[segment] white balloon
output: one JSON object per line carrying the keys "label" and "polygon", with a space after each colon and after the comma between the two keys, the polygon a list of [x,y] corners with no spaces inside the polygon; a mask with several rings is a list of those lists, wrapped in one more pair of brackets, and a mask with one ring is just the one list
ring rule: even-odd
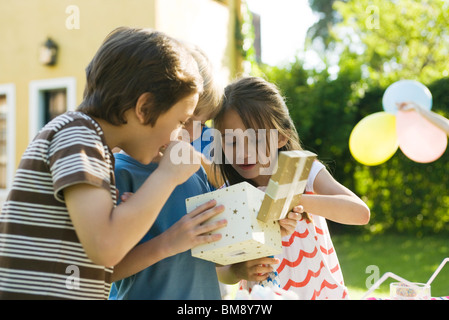
{"label": "white balloon", "polygon": [[411,80],[400,80],[390,85],[386,90],[383,96],[383,100],[382,101],[384,110],[389,113],[396,115],[398,110],[397,103],[408,102],[413,102],[418,104],[425,109],[430,110],[432,106],[432,96],[430,90],[426,86],[421,83],[417,81]]}

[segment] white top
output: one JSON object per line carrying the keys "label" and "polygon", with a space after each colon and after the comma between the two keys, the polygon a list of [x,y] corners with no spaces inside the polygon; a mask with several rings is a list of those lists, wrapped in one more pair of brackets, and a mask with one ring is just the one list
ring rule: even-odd
{"label": "white top", "polygon": [[313,184],[317,175],[325,166],[320,162],[316,160],[315,160],[312,165],[311,170],[309,174],[305,190],[307,192],[314,192]]}

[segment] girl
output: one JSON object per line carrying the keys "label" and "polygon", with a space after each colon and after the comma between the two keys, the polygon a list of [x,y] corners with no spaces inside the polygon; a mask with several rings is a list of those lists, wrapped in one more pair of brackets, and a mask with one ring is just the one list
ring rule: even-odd
{"label": "girl", "polygon": [[[345,224],[362,225],[368,223],[370,215],[369,209],[361,199],[348,189],[336,181],[319,161],[315,161],[309,176],[306,191],[299,204],[307,214],[299,221],[293,234],[283,237],[283,253],[273,258],[265,258],[222,267],[219,271],[219,280],[227,284],[235,283],[242,279],[259,282],[265,280],[271,271],[276,270],[278,274],[281,288],[294,291],[302,299],[322,299],[329,298],[336,299],[347,298],[347,293],[335,251],[332,244],[325,219]],[[268,133],[272,128],[278,131],[277,151],[301,150],[301,144],[284,100],[275,85],[257,77],[246,77],[231,84],[226,87],[221,110],[215,119],[215,126],[224,136],[231,128],[235,135],[235,140],[223,139],[223,156],[227,159],[221,164],[215,166],[229,186],[244,181],[263,189],[268,183],[271,175],[261,174],[267,166],[266,161],[260,161],[261,157],[254,154],[262,151],[252,147],[246,138],[244,152],[236,152],[237,144],[243,140],[238,134],[248,129],[265,129]],[[270,144],[268,140],[266,153],[270,155]],[[241,281],[243,288],[252,284]],[[267,135],[255,136],[260,139]]]}

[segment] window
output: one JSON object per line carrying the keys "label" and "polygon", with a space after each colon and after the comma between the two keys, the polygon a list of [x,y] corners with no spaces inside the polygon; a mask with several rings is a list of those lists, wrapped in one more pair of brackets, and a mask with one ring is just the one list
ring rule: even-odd
{"label": "window", "polygon": [[43,97],[43,107],[41,111],[43,112],[44,124],[47,123],[59,115],[67,111],[67,91],[66,87],[61,89],[47,90],[42,91]]}
{"label": "window", "polygon": [[6,189],[6,183],[7,177],[6,179],[7,165],[7,114],[8,112],[7,97],[4,93],[0,97],[0,189]]}
{"label": "window", "polygon": [[67,111],[71,111],[75,110],[76,104],[76,79],[69,77],[67,78],[62,78],[31,81],[30,86],[29,124],[29,138],[31,141],[41,128],[55,117]]}
{"label": "window", "polygon": [[0,85],[0,202],[4,201],[6,195],[6,191],[10,186],[13,177],[15,166],[15,90],[15,86],[12,84],[7,84],[3,85]]}

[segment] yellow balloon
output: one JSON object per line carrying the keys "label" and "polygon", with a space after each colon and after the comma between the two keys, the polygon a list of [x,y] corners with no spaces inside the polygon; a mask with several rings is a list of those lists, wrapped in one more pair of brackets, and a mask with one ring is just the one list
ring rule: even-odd
{"label": "yellow balloon", "polygon": [[365,165],[372,166],[378,165],[384,163],[394,155],[398,148],[398,139],[396,129],[396,117],[393,115],[386,112],[377,112],[362,119],[354,128],[351,133],[349,140],[349,144],[350,152],[357,161]]}

